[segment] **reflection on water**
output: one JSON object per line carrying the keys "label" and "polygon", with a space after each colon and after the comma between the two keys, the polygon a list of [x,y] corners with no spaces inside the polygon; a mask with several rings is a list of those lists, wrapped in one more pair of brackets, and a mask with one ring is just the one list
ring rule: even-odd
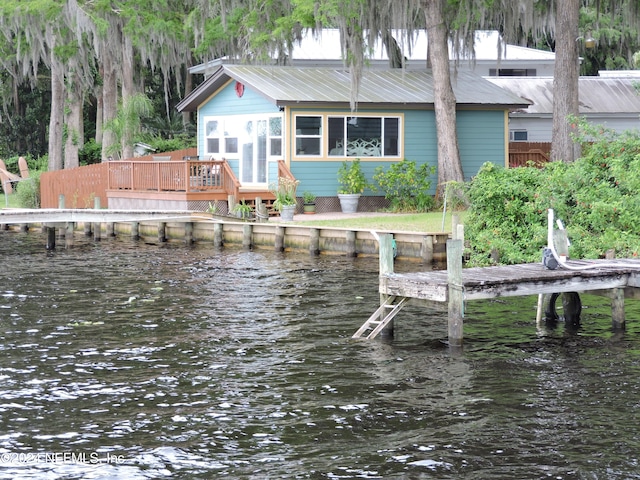
{"label": "reflection on water", "polygon": [[576,332],[535,327],[535,299],[527,298],[468,303],[463,354],[451,355],[445,346],[446,316],[444,310],[410,307],[397,317],[394,341],[355,341],[349,338],[377,306],[377,261],[235,250],[215,251],[210,246],[150,245],[119,239],[77,241],[73,249],[46,253],[42,235],[0,231],[0,478],[185,478],[327,478],[618,479],[639,478],[640,335],[637,303],[627,301],[628,329],[620,338],[611,333],[610,306],[601,297],[584,298],[583,326]]}

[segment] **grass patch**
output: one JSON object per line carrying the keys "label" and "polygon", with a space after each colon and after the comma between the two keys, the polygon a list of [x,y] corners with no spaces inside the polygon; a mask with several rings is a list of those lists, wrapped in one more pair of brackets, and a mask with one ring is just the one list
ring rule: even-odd
{"label": "grass patch", "polygon": [[[452,213],[448,211],[445,217],[443,231],[443,217],[442,212],[428,212],[430,213],[408,214],[382,214],[374,216],[365,216],[341,219],[321,220],[307,220],[306,218],[296,223],[321,227],[330,227],[363,229],[371,229],[383,231],[404,232],[451,232],[451,221]],[[456,212],[459,216],[462,223],[466,215],[465,211]]]}

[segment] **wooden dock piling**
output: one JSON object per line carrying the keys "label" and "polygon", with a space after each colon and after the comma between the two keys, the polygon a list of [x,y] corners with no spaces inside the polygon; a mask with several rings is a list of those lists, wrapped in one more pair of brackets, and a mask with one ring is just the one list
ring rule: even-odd
{"label": "wooden dock piling", "polygon": [[463,337],[464,295],[464,289],[462,279],[462,262],[463,240],[447,240],[447,268],[448,290],[448,339],[451,346],[457,347],[462,345]]}

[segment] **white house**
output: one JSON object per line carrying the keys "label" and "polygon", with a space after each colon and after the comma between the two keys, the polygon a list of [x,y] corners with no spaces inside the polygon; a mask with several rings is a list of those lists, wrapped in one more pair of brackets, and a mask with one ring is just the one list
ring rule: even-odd
{"label": "white house", "polygon": [[[457,55],[454,49],[450,45],[450,58],[457,59],[457,68],[469,70],[480,76],[553,76],[555,53],[505,43],[498,31],[477,31],[475,35],[474,55],[461,53]],[[340,67],[344,65],[339,29],[324,29],[316,33],[307,30],[299,42],[294,42],[291,52],[275,52],[273,57],[281,59],[280,64],[285,66]],[[426,30],[419,30],[412,35],[410,41],[404,37],[399,30],[392,33],[404,58],[404,68],[409,69],[425,69],[428,44]],[[380,39],[372,45],[367,56],[367,67],[371,69],[389,68],[389,58],[383,43]],[[226,57],[195,66],[190,69],[190,73],[202,73],[207,76],[216,70],[222,64],[242,63],[241,58]]]}
{"label": "white house", "polygon": [[[588,121],[595,124],[600,124],[617,131],[640,128],[640,94],[636,87],[640,82],[640,76],[633,75],[628,72],[607,72],[599,76],[579,77],[579,113]],[[553,77],[485,77],[491,82],[530,102],[528,107],[510,112],[510,140],[515,141],[540,142],[551,142],[553,117]]]}

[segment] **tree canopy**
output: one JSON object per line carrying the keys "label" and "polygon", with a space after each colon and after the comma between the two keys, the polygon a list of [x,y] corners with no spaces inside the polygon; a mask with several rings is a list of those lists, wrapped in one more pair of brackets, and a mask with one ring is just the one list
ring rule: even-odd
{"label": "tree canopy", "polygon": [[[90,138],[102,146],[103,160],[120,140],[109,127],[128,102],[140,94],[148,96],[168,124],[172,122],[173,106],[193,88],[187,69],[194,64],[229,54],[249,63],[284,62],[276,53],[286,51],[307,28],[336,27],[341,31],[344,60],[352,70],[353,109],[357,109],[357,95],[366,45],[375,37],[383,38],[396,67],[403,67],[389,32],[393,29],[407,32],[403,42],[410,47],[411,31],[426,27],[432,40],[429,62],[435,73],[442,103],[437,109],[443,130],[439,132],[440,183],[460,177],[455,128],[455,102],[447,92],[451,85],[443,55],[448,51],[444,43],[451,38],[461,51],[473,51],[473,32],[477,29],[498,29],[508,42],[549,48],[561,54],[575,55],[566,42],[592,35],[599,41],[597,50],[586,52],[579,44],[576,53],[585,56],[584,69],[593,74],[597,68],[631,68],[638,48],[638,3],[631,0],[568,0],[564,2],[529,0],[148,0],[6,0],[0,4],[0,47],[2,107],[0,129],[7,143],[0,145],[0,154],[26,153],[20,149],[33,148],[40,154],[48,136],[49,169],[76,167],[83,143]],[[566,38],[561,41],[556,21],[568,19],[563,7],[577,10],[579,24],[562,29]],[[115,150],[129,156],[131,145],[119,145]],[[47,126],[40,119],[50,118]]]}

